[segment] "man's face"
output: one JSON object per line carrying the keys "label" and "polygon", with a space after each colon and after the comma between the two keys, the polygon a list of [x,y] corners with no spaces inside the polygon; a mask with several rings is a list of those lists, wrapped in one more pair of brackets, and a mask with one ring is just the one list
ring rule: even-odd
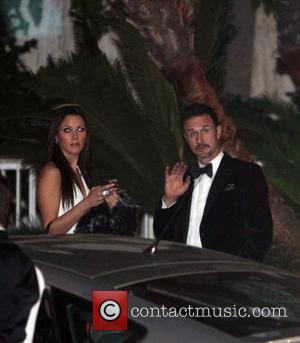
{"label": "man's face", "polygon": [[203,164],[207,164],[219,154],[220,150],[220,145],[219,141],[221,136],[221,126],[219,125],[216,127],[212,119],[209,115],[200,115],[186,120],[183,125],[183,129],[185,138],[190,148],[193,153],[197,158],[199,162]]}

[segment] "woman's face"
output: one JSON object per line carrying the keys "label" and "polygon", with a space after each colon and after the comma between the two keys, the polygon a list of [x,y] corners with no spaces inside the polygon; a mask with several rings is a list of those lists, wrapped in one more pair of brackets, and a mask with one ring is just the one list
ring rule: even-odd
{"label": "woman's face", "polygon": [[87,138],[86,126],[83,119],[80,115],[72,114],[66,116],[58,128],[57,134],[56,136],[56,140],[59,146],[66,158],[70,157],[79,156],[80,153],[84,148]]}

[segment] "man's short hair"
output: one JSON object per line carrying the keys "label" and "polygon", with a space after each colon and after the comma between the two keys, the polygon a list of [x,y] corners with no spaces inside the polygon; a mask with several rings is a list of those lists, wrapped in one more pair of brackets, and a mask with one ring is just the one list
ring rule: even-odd
{"label": "man's short hair", "polygon": [[189,119],[197,116],[201,116],[208,115],[213,121],[216,127],[220,124],[216,112],[210,107],[204,104],[200,103],[192,103],[185,108],[182,114],[181,122],[183,127],[184,122]]}
{"label": "man's short hair", "polygon": [[7,178],[3,176],[0,173],[0,224],[4,226],[6,228],[8,221],[10,211],[12,195],[9,189],[8,182]]}

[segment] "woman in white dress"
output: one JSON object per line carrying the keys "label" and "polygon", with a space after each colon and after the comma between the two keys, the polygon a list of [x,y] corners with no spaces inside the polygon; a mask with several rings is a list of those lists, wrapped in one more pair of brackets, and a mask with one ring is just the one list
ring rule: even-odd
{"label": "woman in white dress", "polygon": [[58,107],[54,109],[54,114],[50,130],[48,144],[48,158],[46,163],[42,167],[38,173],[37,184],[37,199],[43,226],[46,232],[57,234],[74,233],[78,221],[93,208],[102,204],[105,202],[109,209],[113,209],[119,201],[119,196],[114,183],[109,183],[103,186],[97,186],[90,189],[89,165],[90,159],[90,137],[86,122],[85,116],[79,105],[66,104]]}

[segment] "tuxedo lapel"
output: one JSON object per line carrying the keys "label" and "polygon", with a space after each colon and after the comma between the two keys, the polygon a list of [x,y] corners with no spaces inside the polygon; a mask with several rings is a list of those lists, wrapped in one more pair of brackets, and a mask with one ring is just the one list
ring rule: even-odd
{"label": "tuxedo lapel", "polygon": [[205,220],[213,204],[217,198],[219,194],[225,186],[233,170],[232,166],[232,162],[233,160],[228,154],[224,153],[224,155],[222,159],[210,189],[207,199],[204,211],[203,217],[201,222],[202,224]]}

